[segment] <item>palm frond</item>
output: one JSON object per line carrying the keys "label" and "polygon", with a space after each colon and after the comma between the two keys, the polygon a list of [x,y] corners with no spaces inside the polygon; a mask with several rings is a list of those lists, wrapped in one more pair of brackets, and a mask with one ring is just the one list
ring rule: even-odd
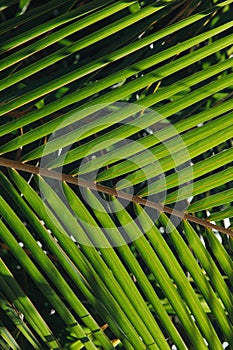
{"label": "palm frond", "polygon": [[1,16],[0,105],[1,168],[0,177],[0,237],[1,241],[0,268],[0,346],[4,349],[124,349],[128,350],[159,349],[222,349],[225,345],[232,346],[232,264],[230,256],[232,249],[232,137],[233,133],[232,70],[232,0],[220,1],[118,1],[53,1],[37,3],[32,2],[0,1]]}

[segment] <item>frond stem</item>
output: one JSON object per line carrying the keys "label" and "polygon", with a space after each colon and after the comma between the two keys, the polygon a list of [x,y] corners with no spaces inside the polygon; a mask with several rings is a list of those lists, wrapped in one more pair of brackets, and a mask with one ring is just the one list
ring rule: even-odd
{"label": "frond stem", "polygon": [[0,165],[9,168],[11,168],[38,175],[55,179],[86,188],[87,188],[114,196],[120,198],[128,200],[141,205],[146,206],[165,213],[170,214],[193,223],[198,224],[207,228],[216,230],[233,237],[233,231],[224,227],[214,224],[206,220],[198,218],[196,216],[184,213],[184,212],[177,210],[171,208],[155,202],[142,198],[138,196],[133,196],[123,191],[117,191],[116,189],[108,187],[103,185],[77,178],[73,176],[67,174],[61,173],[44,168],[37,167],[30,164],[25,164],[21,162],[8,159],[0,157]]}

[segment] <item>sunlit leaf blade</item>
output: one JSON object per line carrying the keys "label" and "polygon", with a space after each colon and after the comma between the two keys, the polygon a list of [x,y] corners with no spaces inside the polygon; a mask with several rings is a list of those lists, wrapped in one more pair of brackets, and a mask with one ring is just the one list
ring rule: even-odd
{"label": "sunlit leaf blade", "polygon": [[218,212],[215,212],[211,213],[211,215],[207,218],[210,220],[216,220],[216,221],[224,219],[228,219],[233,217],[233,210],[232,206],[226,209],[224,209]]}
{"label": "sunlit leaf blade", "polygon": [[[192,212],[199,211],[205,209],[207,209],[225,204],[227,204],[233,201],[233,189],[230,189],[225,191],[209,196],[208,197],[191,204],[189,207],[189,211]],[[214,181],[217,188],[218,184],[216,180],[216,182]],[[208,187],[205,189],[208,190]],[[220,176],[221,178],[221,174],[220,172]],[[232,177],[229,178],[232,179]],[[224,180],[227,181],[227,180],[228,179]]]}

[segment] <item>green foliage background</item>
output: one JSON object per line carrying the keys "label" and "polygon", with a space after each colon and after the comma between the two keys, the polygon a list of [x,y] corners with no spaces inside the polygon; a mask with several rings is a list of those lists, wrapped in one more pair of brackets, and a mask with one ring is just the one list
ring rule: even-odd
{"label": "green foliage background", "polygon": [[[233,347],[232,330],[232,263],[230,258],[232,251],[231,233],[233,212],[232,167],[233,102],[232,77],[233,51],[232,47],[233,1],[194,0],[156,1],[61,1],[12,1],[0,1],[1,18],[0,103],[0,164],[1,168],[0,235],[0,349],[8,349],[146,349],[220,349]],[[134,222],[135,216],[145,207],[135,199],[128,207],[113,195],[119,180],[128,179],[134,186],[135,193],[140,199],[160,193],[161,178],[150,169],[150,162],[142,153],[143,165],[155,185],[149,194],[145,177],[141,177],[141,168],[123,160],[112,161],[112,155],[119,153],[126,158],[141,159],[139,154],[128,146],[119,150],[113,136],[122,135],[121,122],[129,116],[121,117],[121,110],[110,110],[113,116],[105,127],[97,128],[93,117],[86,113],[82,119],[79,114],[91,107],[100,113],[102,104],[110,105],[116,102],[132,103],[140,109],[133,115],[138,122],[147,106],[161,116],[156,126],[167,129],[166,121],[170,122],[182,136],[191,159],[181,158],[177,168],[171,163],[176,151],[170,155],[160,142],[151,144],[149,136],[160,131],[153,129],[156,119],[147,120],[138,131],[129,129],[123,137],[141,142],[156,154],[164,171],[168,191],[160,217],[143,213],[139,227]],[[99,148],[88,160],[85,171],[98,170],[97,182],[108,187],[111,192],[98,191],[118,212],[113,215],[93,209],[94,204],[101,206],[94,190],[84,189],[89,201],[88,206],[83,200],[79,189],[70,178],[61,185],[73,212],[73,217],[57,196],[56,179],[47,183],[43,174],[38,176],[38,166],[49,137],[62,122],[67,122],[64,137],[49,151],[53,158],[50,168],[58,171],[64,160],[63,173],[76,176],[87,147],[106,141],[108,146]],[[125,227],[125,237],[133,243],[127,244],[121,236],[116,248],[100,248],[97,239],[108,242],[108,235],[104,229],[110,225],[117,229],[119,224]],[[185,203],[187,217],[175,228],[166,208],[173,208],[176,202]],[[76,113],[83,123],[86,137],[77,140],[77,132],[69,120]],[[184,174],[187,163],[192,167],[193,178],[185,177],[183,195],[177,191],[180,184],[176,173]],[[69,239],[77,233],[85,239],[96,234],[95,248]],[[93,225],[91,230],[77,220],[81,217]],[[66,159],[59,150],[72,145]],[[46,191],[48,198],[40,197],[39,182]],[[191,199],[188,189],[189,182],[193,180],[193,191]],[[99,169],[98,160],[104,159],[106,166]],[[128,193],[126,185],[119,189]]]}

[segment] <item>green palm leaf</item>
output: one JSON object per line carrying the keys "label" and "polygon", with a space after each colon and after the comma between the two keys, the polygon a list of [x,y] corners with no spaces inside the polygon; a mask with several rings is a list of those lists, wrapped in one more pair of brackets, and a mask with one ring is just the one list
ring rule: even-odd
{"label": "green palm leaf", "polygon": [[220,1],[120,1],[52,1],[40,3],[33,1],[0,1],[1,20],[0,99],[0,167],[0,348],[5,349],[124,349],[128,350],[159,349],[220,349],[233,347],[232,328],[232,240],[232,118],[233,108],[232,97],[232,0]]}

